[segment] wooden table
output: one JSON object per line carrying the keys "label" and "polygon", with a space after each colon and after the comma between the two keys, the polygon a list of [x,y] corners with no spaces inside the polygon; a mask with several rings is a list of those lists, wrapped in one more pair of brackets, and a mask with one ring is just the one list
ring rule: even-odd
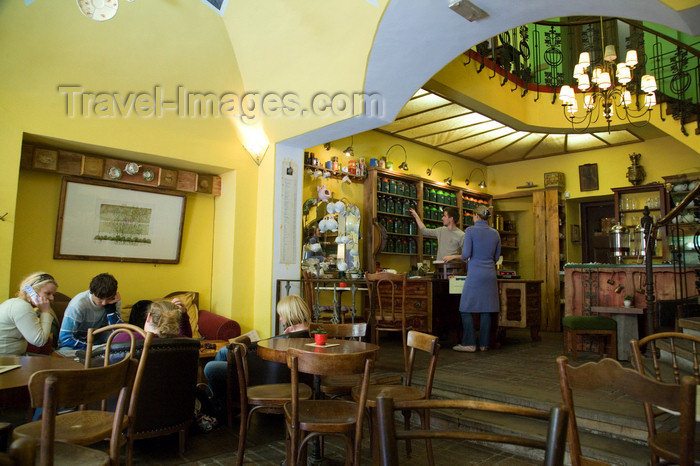
{"label": "wooden table", "polygon": [[629,360],[631,356],[630,340],[634,339],[639,340],[638,323],[638,315],[643,314],[643,309],[639,308],[592,306],[590,312],[601,314],[610,314],[613,319],[617,322],[617,360]]}
{"label": "wooden table", "polygon": [[0,411],[10,406],[20,406],[29,402],[29,393],[27,387],[31,375],[40,370],[49,369],[81,369],[85,366],[76,360],[57,357],[39,356],[0,356],[0,365],[20,365],[22,367],[0,374]]}
{"label": "wooden table", "polygon": [[[327,339],[327,345],[331,345],[335,344],[337,346],[320,347],[308,346],[309,343],[314,343],[314,338],[271,338],[273,339],[262,340],[257,343],[257,348],[258,356],[263,359],[280,363],[287,365],[287,349],[293,348],[311,353],[340,354],[362,353],[375,359],[379,350],[379,346],[374,344],[350,340],[332,339]],[[312,459],[315,465],[322,460],[320,450],[319,437],[313,438]],[[320,376],[314,375],[314,381],[316,398],[319,399],[321,395],[320,390]]]}
{"label": "wooden table", "polygon": [[200,343],[200,348],[197,383],[207,383],[206,378],[204,375],[204,367],[207,363],[215,358],[219,350],[228,344],[228,340],[202,340]]}
{"label": "wooden table", "polygon": [[267,360],[281,363],[286,365],[287,349],[293,348],[313,353],[338,354],[365,353],[375,359],[380,347],[372,343],[360,342],[351,340],[329,339],[326,344],[337,344],[337,346],[320,347],[306,346],[310,343],[314,343],[314,338],[271,338],[273,339],[260,340],[257,344],[258,357]]}

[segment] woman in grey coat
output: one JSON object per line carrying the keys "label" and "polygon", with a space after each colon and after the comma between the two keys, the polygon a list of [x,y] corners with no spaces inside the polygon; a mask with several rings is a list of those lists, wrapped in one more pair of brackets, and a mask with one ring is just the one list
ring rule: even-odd
{"label": "woman in grey coat", "polygon": [[476,352],[476,340],[472,314],[479,313],[479,335],[478,339],[480,350],[485,351],[489,346],[489,336],[491,328],[491,315],[500,311],[496,269],[495,265],[500,256],[501,242],[498,232],[486,223],[491,213],[486,206],[480,205],[474,213],[474,225],[466,229],[462,254],[462,259],[467,262],[467,275],[463,289],[459,308],[461,315],[463,328],[462,343],[453,347],[454,351]]}

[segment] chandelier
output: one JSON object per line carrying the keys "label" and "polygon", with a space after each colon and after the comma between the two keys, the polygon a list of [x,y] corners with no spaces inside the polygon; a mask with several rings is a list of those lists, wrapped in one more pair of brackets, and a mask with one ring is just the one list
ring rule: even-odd
{"label": "chandelier", "polygon": [[647,74],[642,76],[639,88],[643,92],[639,94],[635,91],[633,97],[628,85],[632,80],[632,73],[638,63],[636,49],[627,50],[624,62],[615,63],[617,56],[614,45],[604,45],[603,21],[601,17],[601,52],[604,51],[602,63],[591,68],[590,52],[585,51],[580,54],[579,61],[574,68],[573,76],[577,81],[577,86],[583,95],[583,105],[585,113],[579,115],[578,103],[573,88],[567,85],[561,87],[559,99],[563,102],[564,114],[575,130],[585,131],[592,123],[596,123],[602,114],[606,120],[609,133],[614,113],[619,119],[638,127],[646,125],[649,121],[652,109],[656,104],[656,97],[654,92],[657,88],[655,76]]}

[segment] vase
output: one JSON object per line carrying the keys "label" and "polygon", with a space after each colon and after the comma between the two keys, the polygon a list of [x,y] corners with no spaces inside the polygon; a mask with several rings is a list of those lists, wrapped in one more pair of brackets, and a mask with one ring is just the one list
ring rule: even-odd
{"label": "vase", "polygon": [[317,345],[321,345],[321,346],[326,344],[328,335],[326,334],[322,334],[316,333],[314,334],[315,344]]}
{"label": "vase", "polygon": [[632,305],[632,301],[630,300],[624,300],[623,303],[625,308],[630,308]]}

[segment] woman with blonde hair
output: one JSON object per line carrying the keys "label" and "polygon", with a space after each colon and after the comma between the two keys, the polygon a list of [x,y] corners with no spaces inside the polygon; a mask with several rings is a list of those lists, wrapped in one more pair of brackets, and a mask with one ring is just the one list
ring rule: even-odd
{"label": "woman with blonde hair", "polygon": [[162,300],[151,303],[144,326],[144,330],[152,332],[160,338],[170,338],[180,336],[180,325],[182,313],[179,307],[172,302],[166,300]]}
{"label": "woman with blonde hair", "polygon": [[[52,323],[56,317],[51,307],[58,284],[52,276],[44,272],[35,272],[24,278],[21,282],[15,298],[11,298],[0,304],[0,354],[8,354],[19,355],[26,352],[28,343],[37,346],[43,346],[50,339]],[[34,307],[38,308],[39,315],[38,317]]]}

